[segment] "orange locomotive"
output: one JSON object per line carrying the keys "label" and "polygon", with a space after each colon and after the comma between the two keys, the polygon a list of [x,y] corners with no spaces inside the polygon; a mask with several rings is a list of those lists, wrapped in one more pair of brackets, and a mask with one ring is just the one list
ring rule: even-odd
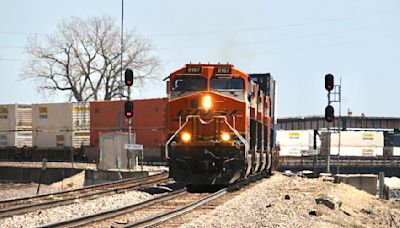
{"label": "orange locomotive", "polygon": [[269,74],[247,74],[235,68],[229,64],[187,64],[186,66],[170,74],[167,81],[168,99],[168,122],[167,127],[169,131],[168,139],[165,146],[165,152],[169,163],[170,175],[177,181],[190,186],[203,185],[226,185],[258,173],[265,173],[270,172],[272,159],[271,152],[273,147],[274,99],[275,82]]}

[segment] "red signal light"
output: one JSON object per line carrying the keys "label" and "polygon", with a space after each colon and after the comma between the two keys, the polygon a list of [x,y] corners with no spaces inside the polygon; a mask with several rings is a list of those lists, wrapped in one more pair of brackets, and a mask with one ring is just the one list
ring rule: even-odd
{"label": "red signal light", "polygon": [[126,101],[125,104],[125,116],[128,118],[132,118],[133,116],[133,102],[129,101]]}
{"label": "red signal light", "polygon": [[325,109],[325,120],[328,122],[332,122],[334,118],[334,108],[330,105],[328,105]]}
{"label": "red signal light", "polygon": [[334,76],[332,74],[329,74],[325,75],[325,89],[329,91],[333,90],[334,86]]}
{"label": "red signal light", "polygon": [[125,74],[125,85],[128,86],[128,87],[133,85],[133,71],[130,69],[126,69]]}

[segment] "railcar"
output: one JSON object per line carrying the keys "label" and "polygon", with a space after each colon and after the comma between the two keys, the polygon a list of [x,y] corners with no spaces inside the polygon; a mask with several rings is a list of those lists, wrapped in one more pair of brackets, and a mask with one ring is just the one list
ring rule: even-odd
{"label": "railcar", "polygon": [[167,105],[168,113],[167,119],[168,139],[165,145],[165,154],[169,164],[170,176],[176,180],[189,186],[208,185],[227,185],[259,173],[266,173],[271,171],[273,141],[273,129],[275,121],[275,82],[269,73],[263,74],[248,74],[236,68],[230,64],[186,64],[185,66],[172,73],[166,78],[167,84],[168,101]]}

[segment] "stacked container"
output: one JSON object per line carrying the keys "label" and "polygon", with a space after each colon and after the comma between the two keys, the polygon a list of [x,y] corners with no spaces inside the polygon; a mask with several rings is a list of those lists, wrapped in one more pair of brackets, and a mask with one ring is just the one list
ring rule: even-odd
{"label": "stacked container", "polygon": [[90,131],[89,130],[90,118],[89,105],[86,103],[49,103],[47,104],[32,104],[33,146],[41,148],[73,147],[78,148],[89,144]]}
{"label": "stacked container", "polygon": [[[280,156],[300,156],[304,153],[308,151],[312,148],[314,143],[313,140],[313,136],[314,132],[313,131],[309,131],[303,130],[305,131],[283,130],[278,130],[276,136],[277,144],[281,145],[280,146]],[[317,142],[317,146],[321,143]]]}
{"label": "stacked container", "polygon": [[383,132],[359,131],[342,131],[340,137],[340,155],[339,152],[339,133],[331,133],[331,155],[350,156],[383,156],[384,139]]}
{"label": "stacked container", "polygon": [[[166,141],[166,136],[167,132],[166,127],[166,112],[167,98],[160,98],[158,99],[150,99],[134,100],[134,112],[132,120],[132,131],[136,136],[136,143],[144,145],[144,159],[148,161],[153,158],[156,160],[160,160],[162,151]],[[99,147],[99,141],[101,134],[108,132],[114,132],[122,130],[123,132],[127,132],[128,126],[128,121],[126,117],[122,116],[123,125],[121,130],[120,127],[121,102],[119,101],[95,101],[90,104],[91,108],[90,137],[90,145],[97,147]],[[122,101],[122,104],[126,101]]]}
{"label": "stacked container", "polygon": [[32,146],[32,109],[31,105],[17,104],[11,104],[7,105],[0,105],[0,147],[28,147]]}

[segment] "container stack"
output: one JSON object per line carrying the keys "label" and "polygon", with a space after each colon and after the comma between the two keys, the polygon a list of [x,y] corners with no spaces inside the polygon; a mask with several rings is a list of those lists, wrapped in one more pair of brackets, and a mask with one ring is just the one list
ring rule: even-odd
{"label": "container stack", "polygon": [[395,156],[396,157],[400,156],[400,133],[395,131],[396,132],[384,132],[384,155],[387,157],[391,157]]}
{"label": "container stack", "polygon": [[[167,130],[166,125],[166,112],[167,98],[160,98],[158,99],[153,99],[133,100],[134,106],[134,112],[132,120],[132,131],[136,136],[136,143],[144,145],[144,159],[148,161],[150,160],[159,161],[166,141]],[[123,122],[122,129],[120,128],[121,102],[119,101],[96,101],[90,103],[91,111],[90,134],[90,146],[99,147],[100,135],[109,132],[115,132],[120,131],[127,132],[128,128],[128,122],[125,116],[122,117]]]}
{"label": "container stack", "polygon": [[78,148],[89,144],[89,132],[90,118],[89,105],[86,103],[49,103],[47,104],[32,104],[33,146],[40,148],[49,148],[72,147]]}
{"label": "container stack", "polygon": [[[304,131],[284,130],[278,130],[276,138],[277,142],[280,146],[280,156],[301,156],[309,151],[313,148],[314,140],[313,135],[313,131],[309,131],[303,130]],[[317,142],[317,145],[320,145],[320,142]]]}
{"label": "container stack", "polygon": [[31,105],[19,104],[10,104],[6,105],[0,105],[0,147],[32,147],[32,109]]}
{"label": "container stack", "polygon": [[[340,137],[340,142],[339,139],[339,133],[331,133],[331,155],[348,156],[363,156],[367,157],[372,156],[383,156],[384,138],[383,132],[361,131],[342,131]],[[340,152],[339,149],[339,143],[340,145]]]}

